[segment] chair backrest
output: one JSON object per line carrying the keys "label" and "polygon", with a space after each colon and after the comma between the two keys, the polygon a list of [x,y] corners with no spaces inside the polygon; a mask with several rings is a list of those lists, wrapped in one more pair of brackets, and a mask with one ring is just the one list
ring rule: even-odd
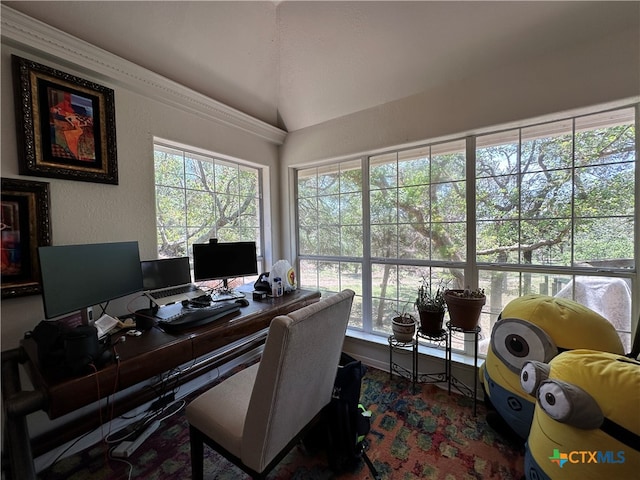
{"label": "chair backrest", "polygon": [[277,316],[271,323],[263,354],[256,377],[245,422],[241,450],[241,460],[246,465],[260,473],[270,462],[320,411],[330,401],[354,294],[353,290],[345,290],[337,294],[284,316]]}

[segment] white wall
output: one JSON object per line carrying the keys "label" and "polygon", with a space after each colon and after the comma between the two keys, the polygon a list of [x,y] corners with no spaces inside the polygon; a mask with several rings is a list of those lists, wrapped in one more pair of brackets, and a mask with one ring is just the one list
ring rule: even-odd
{"label": "white wall", "polygon": [[288,133],[280,155],[284,167],[351,155],[452,136],[457,137],[478,132],[491,127],[633,97],[637,100],[640,93],[640,30],[625,30],[611,36],[595,39],[589,43],[567,49],[560,46],[546,56],[523,59],[520,63],[508,65],[484,75],[460,79],[406,98],[314,126]]}
{"label": "white wall", "polygon": [[[1,177],[26,179],[50,183],[52,239],[54,245],[134,240],[139,242],[141,259],[156,258],[156,236],[154,194],[153,140],[155,136],[266,166],[267,190],[277,191],[278,171],[278,149],[277,142],[192,111],[169,105],[122,86],[121,82],[87,71],[86,66],[69,65],[69,58],[59,61],[51,56],[5,40],[3,35],[1,54]],[[115,104],[119,185],[112,185],[19,175],[11,60],[11,53],[115,89]],[[1,350],[17,347],[24,333],[34,327],[43,317],[41,295],[2,300],[1,311]],[[279,256],[279,229],[267,229],[267,255]],[[276,226],[280,223],[277,196],[268,204]],[[126,300],[110,304],[110,314],[125,314]]]}

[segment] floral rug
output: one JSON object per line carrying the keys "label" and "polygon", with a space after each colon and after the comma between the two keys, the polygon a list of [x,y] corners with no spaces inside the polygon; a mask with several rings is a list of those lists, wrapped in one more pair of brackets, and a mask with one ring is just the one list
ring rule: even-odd
{"label": "floral rug", "polygon": [[[381,479],[405,480],[420,479],[499,479],[503,480],[524,478],[524,451],[522,446],[509,444],[495,433],[485,422],[486,408],[479,402],[475,418],[472,399],[451,393],[432,385],[419,385],[414,394],[408,381],[369,366],[362,383],[361,402],[372,411],[371,431],[367,437],[369,445],[367,453]],[[128,463],[109,458],[107,447],[101,443],[58,462],[38,477],[45,480],[191,479],[188,423],[183,411],[163,421],[160,428],[128,459]],[[319,480],[330,479],[353,480],[374,479],[366,464],[362,461],[350,472],[334,473],[328,466],[326,456],[321,452],[313,452],[297,445],[269,475],[269,480]],[[220,480],[249,479],[247,475],[205,446],[205,478]]]}

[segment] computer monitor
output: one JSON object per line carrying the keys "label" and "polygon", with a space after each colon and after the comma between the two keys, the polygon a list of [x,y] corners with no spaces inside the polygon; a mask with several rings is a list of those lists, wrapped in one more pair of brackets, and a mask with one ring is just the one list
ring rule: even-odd
{"label": "computer monitor", "polygon": [[223,280],[223,286],[220,292],[223,295],[229,295],[233,297],[241,296],[229,289],[227,279],[258,274],[256,246],[256,242],[233,242],[221,243],[214,240],[207,244],[193,244],[193,254],[194,276],[195,281],[218,280]]}
{"label": "computer monitor", "polygon": [[41,280],[45,317],[49,319],[97,305],[130,294],[142,291],[143,286],[138,245],[137,241],[124,242],[39,247],[38,252],[41,274]]}
{"label": "computer monitor", "polygon": [[191,282],[190,262],[188,257],[178,257],[174,258],[168,258],[142,261],[141,265],[143,280],[143,286],[144,290],[153,290],[160,289],[177,285],[183,285]]}

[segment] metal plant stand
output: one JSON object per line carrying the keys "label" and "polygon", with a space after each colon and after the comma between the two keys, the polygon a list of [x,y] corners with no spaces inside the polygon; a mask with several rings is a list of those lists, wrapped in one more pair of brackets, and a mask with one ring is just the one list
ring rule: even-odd
{"label": "metal plant stand", "polygon": [[[397,340],[395,336],[391,335],[388,339],[389,347],[389,373],[391,378],[394,373],[411,381],[412,385],[412,391],[415,391],[416,375],[415,362],[416,364],[417,338],[413,337],[411,341],[407,342],[401,342]],[[410,370],[397,363],[393,359],[394,353],[410,353],[412,357],[411,364],[413,370]]]}
{"label": "metal plant stand", "polygon": [[[473,398],[473,412],[475,417],[477,411],[477,398],[476,396],[478,380],[477,366],[478,360],[478,348],[479,336],[481,329],[478,325],[474,330],[465,330],[451,324],[451,322],[447,322],[446,325],[448,331],[446,353],[447,357],[448,387],[449,394],[453,386],[461,394]],[[468,341],[467,333],[473,335],[474,349],[474,374],[473,389],[455,377],[452,373],[451,364],[452,366],[452,339],[454,335],[462,335],[465,342]]]}
{"label": "metal plant stand", "polygon": [[433,344],[447,348],[448,344],[448,331],[442,328],[438,334],[423,333],[421,329],[418,329],[416,337],[417,341],[414,356],[414,370],[417,382],[426,383],[447,383],[450,375],[450,363],[448,360],[448,353],[445,357],[445,371],[436,373],[420,373],[418,369],[418,353],[417,349],[420,339],[426,340]]}

